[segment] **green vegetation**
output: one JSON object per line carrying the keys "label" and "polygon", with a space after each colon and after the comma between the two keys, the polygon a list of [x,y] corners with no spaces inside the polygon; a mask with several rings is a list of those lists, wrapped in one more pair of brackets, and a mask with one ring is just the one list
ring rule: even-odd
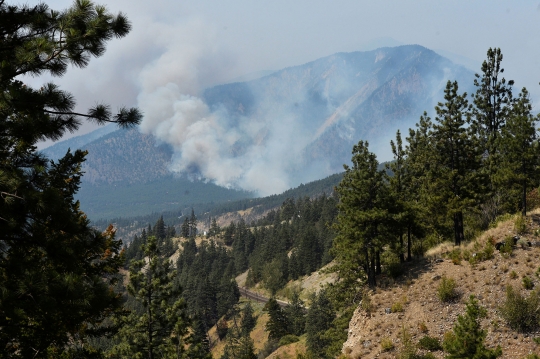
{"label": "green vegetation", "polygon": [[395,346],[394,345],[393,341],[389,338],[383,338],[380,343],[382,351],[385,352],[393,350]]}
{"label": "green vegetation", "polygon": [[528,297],[523,296],[519,291],[510,286],[506,287],[506,298],[500,309],[501,315],[512,329],[522,332],[527,332],[537,330],[540,326],[540,290],[537,289],[531,292]]}
{"label": "green vegetation", "polygon": [[[436,106],[434,121],[424,113],[403,144],[400,131],[391,143],[394,162],[382,167],[365,140],[352,147],[352,166],[345,166],[345,172],[268,198],[228,201],[245,195],[210,186],[206,197],[188,198],[192,183],[181,188],[172,182],[142,196],[144,185],[102,189],[87,187],[78,195],[108,200],[97,209],[88,201],[90,215],[116,210],[115,203],[131,198],[133,208],[167,200],[156,212],[175,205],[179,210],[139,218],[131,230],[137,234],[122,255],[113,227],[97,221],[105,230],[102,234],[91,228],[75,197],[81,183],[81,167],[87,153],[81,151],[69,152],[58,161],[49,161],[35,150],[37,141],[57,138],[78,128],[83,118],[99,123],[112,122],[129,129],[142,118],[137,109],[122,109],[114,117],[107,106],[99,105],[84,114],[73,113],[76,104],[70,95],[51,83],[36,91],[19,80],[26,75],[62,75],[70,65],[85,67],[91,57],[103,54],[107,39],[126,36],[131,26],[123,15],[115,16],[86,0],[80,0],[65,12],[49,11],[46,5],[9,7],[0,1],[0,63],[0,137],[0,251],[0,352],[11,358],[126,357],[209,358],[208,330],[216,324],[220,340],[226,341],[223,358],[255,358],[253,341],[249,336],[257,321],[249,304],[239,309],[239,289],[234,277],[248,270],[247,286],[261,285],[275,295],[288,282],[314,272],[334,260],[339,280],[311,296],[307,310],[296,292],[285,309],[273,298],[267,303],[269,340],[261,356],[306,334],[307,357],[335,358],[347,336],[346,329],[361,295],[361,307],[370,314],[375,308],[365,287],[375,287],[384,268],[393,279],[402,273],[405,263],[442,240],[451,239],[458,246],[504,214],[521,211],[514,225],[518,233],[526,232],[527,193],[539,183],[536,123],[526,88],[515,99],[512,95],[513,81],[500,80],[502,55],[499,49],[491,49],[474,84],[478,87],[470,107],[466,94],[460,94],[457,82],[447,82],[443,101]],[[471,295],[465,315],[459,316],[452,333],[446,335],[443,346],[450,358],[496,358],[502,350],[484,348],[485,333],[478,322],[486,312]],[[512,328],[523,332],[539,328],[540,290],[531,291],[527,298],[509,286],[500,313]],[[264,217],[251,223],[240,220],[221,229],[213,219],[209,239],[197,245],[197,213],[205,212],[209,225],[213,215],[248,209]],[[465,257],[472,263],[493,257],[493,243],[489,243],[474,256],[456,249],[449,255],[456,265]],[[400,358],[434,357],[429,353],[421,357],[408,329],[402,328]],[[447,302],[457,298],[455,279],[443,277],[437,289],[440,301]],[[423,337],[418,344],[426,350],[440,350],[437,339]],[[174,241],[179,217],[183,217],[181,252]],[[131,275],[127,291],[118,273],[123,264]],[[510,256],[514,238],[508,237],[500,252]],[[392,312],[402,312],[406,299],[392,304]],[[382,350],[392,350],[393,343],[383,338]],[[524,288],[532,289],[532,279],[523,277]],[[117,219],[118,224],[132,225],[133,219]],[[177,252],[176,264],[169,259]],[[194,204],[187,216],[187,205]]]}
{"label": "green vegetation", "polygon": [[89,344],[89,339],[97,335],[114,333],[115,329],[108,320],[109,316],[121,312],[121,301],[114,289],[122,259],[119,254],[121,243],[115,239],[112,226],[102,234],[91,228],[74,197],[81,184],[81,167],[87,153],[81,151],[68,152],[59,160],[50,162],[36,150],[37,142],[45,140],[58,140],[64,133],[76,131],[85,120],[100,124],[113,122],[123,127],[131,127],[140,122],[141,114],[137,109],[121,109],[113,115],[108,105],[99,105],[83,113],[75,113],[75,98],[52,83],[44,83],[38,90],[22,81],[33,76],[62,76],[71,66],[84,68],[92,58],[103,55],[108,39],[124,37],[130,31],[130,23],[124,15],[113,15],[104,8],[86,0],[76,2],[66,11],[53,11],[46,5],[10,5],[0,1],[0,202],[0,329],[0,351],[5,358],[49,358],[100,355],[99,351]]}
{"label": "green vegetation", "polygon": [[502,355],[502,351],[500,347],[493,349],[487,349],[484,344],[486,336],[486,331],[481,329],[480,324],[480,319],[486,315],[485,309],[480,306],[474,296],[471,296],[466,306],[466,313],[463,315],[459,315],[452,332],[446,333],[443,345],[444,349],[448,354],[447,359],[484,358],[496,358]]}
{"label": "green vegetation", "polygon": [[[112,350],[112,354],[120,358],[129,358],[146,356],[151,357],[180,357],[184,356],[189,339],[188,334],[188,319],[185,308],[185,302],[180,296],[180,288],[174,288],[173,283],[176,273],[171,267],[169,259],[160,254],[158,247],[158,239],[152,235],[142,247],[144,259],[133,261],[130,265],[130,279],[127,292],[135,299],[136,304],[130,314],[122,319],[121,328],[117,336],[119,343]],[[198,346],[192,346],[190,350],[196,350]],[[138,306],[142,310],[135,310]]]}
{"label": "green vegetation", "polygon": [[422,349],[425,349],[431,351],[435,351],[442,350],[442,346],[439,340],[436,338],[428,336],[424,336],[419,340],[418,347]]}
{"label": "green vegetation", "polygon": [[439,284],[437,288],[437,294],[439,299],[443,302],[449,302],[457,298],[458,294],[456,289],[457,285],[455,280],[452,278],[448,278],[444,276],[441,279]]}
{"label": "green vegetation", "polygon": [[526,276],[524,276],[522,280],[523,287],[528,290],[530,290],[534,288],[534,284],[530,277]]}

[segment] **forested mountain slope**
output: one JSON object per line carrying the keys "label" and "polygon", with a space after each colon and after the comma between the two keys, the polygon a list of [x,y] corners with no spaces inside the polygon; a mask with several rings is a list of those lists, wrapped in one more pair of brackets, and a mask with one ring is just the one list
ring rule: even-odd
{"label": "forested mountain slope", "polygon": [[[369,140],[374,151],[389,159],[388,141],[399,127],[404,131],[413,125],[424,110],[430,110],[441,96],[446,80],[457,80],[467,88],[472,82],[473,74],[432,51],[416,44],[364,52],[340,53],[305,64],[284,69],[255,80],[222,85],[207,89],[202,96],[211,110],[227,114],[231,131],[242,122],[257,124],[262,117],[267,122],[254,138],[241,138],[228,150],[233,157],[253,150],[253,145],[262,146],[266,155],[274,158],[290,178],[291,187],[316,180],[342,171],[344,163],[350,163],[351,148],[360,138]],[[120,130],[99,136],[98,132],[60,143],[42,151],[52,158],[56,158],[69,147],[87,149],[89,153],[83,168],[85,174],[81,190],[78,195],[83,210],[93,219],[131,216],[178,209],[204,203],[229,201],[252,197],[252,193],[218,188],[196,171],[172,175],[170,169],[173,153],[172,147],[136,130]],[[274,154],[272,147],[265,148],[272,136],[279,141],[280,133],[284,135],[282,141],[292,138],[300,146],[285,157]],[[279,174],[269,173],[279,182]],[[134,200],[135,194],[142,199]]]}
{"label": "forested mountain slope", "polygon": [[[256,119],[281,113],[295,119],[295,124],[302,128],[302,133],[298,133],[298,138],[308,138],[306,147],[296,156],[302,156],[303,162],[299,168],[291,168],[301,182],[315,167],[325,174],[340,171],[343,163],[350,163],[350,148],[360,139],[369,140],[376,153],[384,152],[388,155],[388,141],[399,127],[404,131],[415,123],[424,110],[430,110],[440,98],[447,80],[456,80],[465,86],[462,90],[466,91],[471,88],[473,73],[426,48],[416,45],[409,45],[364,52],[339,53],[298,66],[290,67],[253,81],[220,85],[205,91],[204,98],[212,109],[225,109],[228,114],[239,121],[244,117]],[[241,153],[251,139],[242,139],[235,150]],[[266,134],[261,134],[262,138],[253,140],[264,141]],[[289,131],[298,131],[291,127]]]}

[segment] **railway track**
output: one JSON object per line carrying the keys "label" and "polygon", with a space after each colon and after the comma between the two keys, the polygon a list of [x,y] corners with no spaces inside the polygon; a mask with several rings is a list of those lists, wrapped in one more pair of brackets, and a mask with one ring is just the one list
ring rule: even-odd
{"label": "railway track", "polygon": [[[261,294],[251,291],[248,289],[244,287],[239,287],[239,289],[241,296],[245,297],[252,300],[262,303],[264,303],[268,302],[270,298],[261,295]],[[285,307],[289,305],[289,303],[284,301],[278,300],[277,299],[277,303],[282,307]]]}

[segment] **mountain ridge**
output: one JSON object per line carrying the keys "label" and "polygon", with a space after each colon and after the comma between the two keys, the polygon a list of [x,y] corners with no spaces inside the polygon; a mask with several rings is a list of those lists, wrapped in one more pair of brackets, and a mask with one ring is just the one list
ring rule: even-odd
{"label": "mountain ridge", "polygon": [[[286,183],[290,188],[341,172],[344,164],[350,163],[351,149],[360,139],[369,141],[371,150],[379,155],[381,161],[390,159],[388,143],[399,127],[405,132],[425,110],[430,111],[442,97],[442,91],[448,79],[456,79],[462,83],[471,84],[472,72],[419,45],[406,45],[361,52],[341,52],[300,65],[287,67],[257,79],[214,86],[204,91],[203,98],[211,111],[227,113],[228,127],[233,131],[243,124],[258,129],[247,135],[242,133],[232,145],[217,152],[222,158],[216,160],[231,160],[231,166],[239,165],[238,174],[240,179],[244,170],[259,171],[263,167],[269,171],[266,176],[268,181]],[[147,187],[151,193],[157,193],[165,181],[177,181],[177,187],[170,199],[159,195],[153,203],[147,202],[149,211],[172,210],[174,203],[192,204],[198,201],[181,202],[186,191],[196,196],[192,189],[198,186],[197,191],[216,191],[211,186],[215,179],[200,172],[201,166],[189,166],[192,172],[171,173],[170,169],[181,154],[170,145],[134,129],[129,131],[117,130],[86,142],[78,147],[90,151],[83,166],[84,175],[80,196],[81,208],[88,211],[91,218],[101,218],[110,211],[101,211],[96,200],[104,196],[114,198],[115,217],[141,214],[144,209],[134,211],[132,199],[115,196],[115,186]],[[236,200],[248,193],[235,191],[240,187],[232,183],[220,199]],[[71,139],[41,151],[53,158],[51,150],[64,146],[75,147]],[[186,179],[198,185],[191,187]],[[91,200],[93,210],[88,209]],[[161,206],[166,201],[170,206]]]}

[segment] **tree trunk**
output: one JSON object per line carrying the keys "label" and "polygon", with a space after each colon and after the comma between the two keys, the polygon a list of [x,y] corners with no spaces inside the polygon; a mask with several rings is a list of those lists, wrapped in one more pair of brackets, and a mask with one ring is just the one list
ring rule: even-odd
{"label": "tree trunk", "polygon": [[371,288],[376,286],[375,271],[375,262],[374,255],[373,251],[366,248],[366,257],[368,270],[367,271],[367,280],[368,284]]}
{"label": "tree trunk", "polygon": [[407,261],[411,261],[412,259],[412,254],[411,256],[412,249],[411,230],[411,226],[409,223],[407,230]]}
{"label": "tree trunk", "polygon": [[404,247],[403,234],[401,230],[400,232],[400,250],[399,255],[400,263],[403,263],[405,260],[403,251]]}
{"label": "tree trunk", "polygon": [[464,239],[464,235],[463,216],[462,211],[460,211],[454,214],[454,222],[455,242],[455,246],[459,246]]}
{"label": "tree trunk", "polygon": [[523,185],[522,202],[522,216],[525,217],[526,215],[526,211],[527,207],[526,198],[527,191],[526,186],[526,180],[524,180]]}
{"label": "tree trunk", "polygon": [[377,274],[381,274],[382,272],[380,256],[380,252],[381,251],[377,250],[375,252],[375,273]]}

